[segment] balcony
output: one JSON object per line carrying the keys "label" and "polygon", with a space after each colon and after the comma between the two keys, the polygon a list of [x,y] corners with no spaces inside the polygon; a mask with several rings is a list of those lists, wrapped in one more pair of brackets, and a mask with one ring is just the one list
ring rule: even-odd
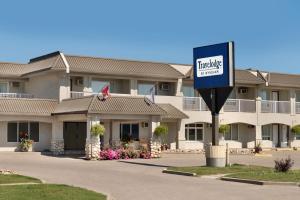
{"label": "balcony", "polygon": [[184,97],[183,100],[183,110],[188,111],[208,111],[208,108],[206,104],[202,98],[200,97]]}
{"label": "balcony", "polygon": [[255,113],[256,111],[256,102],[255,100],[241,99],[227,99],[223,107],[224,111],[225,112],[246,112]]}
{"label": "balcony", "polygon": [[0,93],[0,98],[34,98],[34,95],[33,94],[21,93]]}
{"label": "balcony", "polygon": [[291,102],[289,101],[278,101],[262,100],[261,103],[261,112],[264,113],[283,113],[287,114],[291,113]]}

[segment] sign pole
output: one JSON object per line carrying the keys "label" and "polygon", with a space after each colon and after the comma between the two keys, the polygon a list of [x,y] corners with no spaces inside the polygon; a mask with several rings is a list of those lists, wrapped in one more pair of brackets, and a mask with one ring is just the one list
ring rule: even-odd
{"label": "sign pole", "polygon": [[214,146],[218,146],[219,144],[219,140],[218,136],[219,130],[218,132],[219,126],[219,114],[216,109],[216,102],[217,96],[216,89],[214,88],[212,89],[211,90],[212,107],[211,116],[212,114],[212,145]]}

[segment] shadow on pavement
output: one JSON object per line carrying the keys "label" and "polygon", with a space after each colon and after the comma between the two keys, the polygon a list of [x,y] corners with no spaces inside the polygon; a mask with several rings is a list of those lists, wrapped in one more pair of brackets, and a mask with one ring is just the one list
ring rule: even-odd
{"label": "shadow on pavement", "polygon": [[161,167],[172,167],[168,165],[161,165],[157,164],[145,163],[138,162],[128,161],[117,161],[120,162],[129,164],[142,165],[146,166]]}

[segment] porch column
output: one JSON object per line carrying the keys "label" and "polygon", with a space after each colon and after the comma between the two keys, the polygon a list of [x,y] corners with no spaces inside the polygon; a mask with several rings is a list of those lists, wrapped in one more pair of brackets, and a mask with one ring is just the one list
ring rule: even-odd
{"label": "porch column", "polygon": [[261,99],[262,101],[261,97],[257,97],[256,100],[256,112],[257,114],[261,113]]}
{"label": "porch column", "polygon": [[255,145],[258,145],[262,140],[262,126],[261,125],[257,125],[255,126],[256,130],[256,138],[255,136],[256,140]]}
{"label": "porch column", "polygon": [[154,136],[154,132],[156,127],[160,125],[160,122],[153,122],[152,120],[150,121],[149,122],[149,134],[150,142],[149,146],[151,155],[152,158],[156,158],[160,157],[161,151],[161,145],[160,141],[157,140]]}
{"label": "porch column", "polygon": [[51,148],[51,153],[52,151],[54,155],[60,155],[64,154],[64,146],[63,129],[63,122],[56,119],[54,119],[52,123],[52,131]]}
{"label": "porch column", "polygon": [[179,149],[179,142],[180,132],[181,128],[182,120],[178,120],[177,122],[177,126],[176,139],[176,149]]}
{"label": "porch column", "polygon": [[100,156],[100,140],[99,136],[95,136],[91,135],[91,126],[94,124],[100,124],[100,121],[98,120],[92,120],[92,118],[88,117],[87,120],[86,141],[85,152],[87,160],[88,159],[98,159]]}

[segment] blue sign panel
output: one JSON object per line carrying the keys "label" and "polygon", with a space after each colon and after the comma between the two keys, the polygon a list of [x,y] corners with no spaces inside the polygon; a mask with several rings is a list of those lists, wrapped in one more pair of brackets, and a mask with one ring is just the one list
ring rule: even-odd
{"label": "blue sign panel", "polygon": [[234,42],[229,42],[207,46],[199,47],[193,49],[194,65],[194,88],[199,90],[204,89],[232,87],[234,86]]}

